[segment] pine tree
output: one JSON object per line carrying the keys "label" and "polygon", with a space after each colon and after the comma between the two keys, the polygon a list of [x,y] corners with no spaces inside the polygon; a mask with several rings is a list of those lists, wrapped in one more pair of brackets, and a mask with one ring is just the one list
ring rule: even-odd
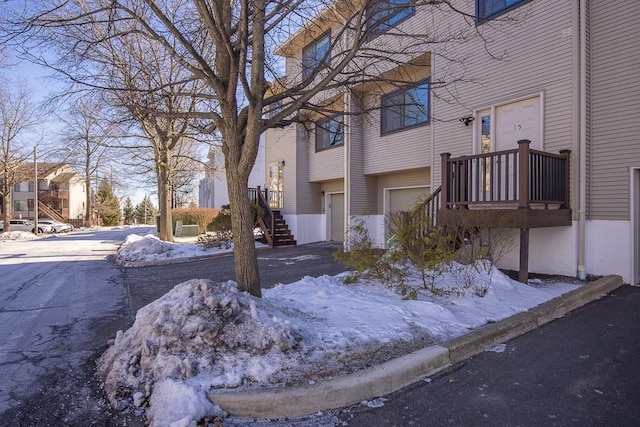
{"label": "pine tree", "polygon": [[125,203],[122,210],[123,212],[123,219],[125,224],[133,224],[134,220],[134,211],[135,209],[130,198],[131,197],[127,197],[125,201]]}
{"label": "pine tree", "polygon": [[121,216],[119,200],[114,195],[113,189],[106,179],[101,181],[96,195],[95,206],[98,217],[101,218],[103,225],[109,226],[118,224]]}
{"label": "pine tree", "polygon": [[157,208],[153,204],[149,196],[145,196],[145,198],[135,207],[134,216],[137,222],[141,224],[154,224],[158,212]]}

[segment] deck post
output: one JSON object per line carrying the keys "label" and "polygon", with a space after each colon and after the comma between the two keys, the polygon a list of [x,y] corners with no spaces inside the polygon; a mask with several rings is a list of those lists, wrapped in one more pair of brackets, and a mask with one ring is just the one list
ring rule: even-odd
{"label": "deck post", "polygon": [[531,140],[524,139],[517,141],[519,151],[518,154],[518,161],[519,177],[518,181],[519,185],[519,194],[518,209],[529,209],[530,187],[530,146]]}
{"label": "deck post", "polygon": [[449,160],[451,157],[451,153],[441,153],[441,207],[444,209],[448,209],[449,200],[450,192],[449,188],[450,178],[450,165]]}
{"label": "deck post", "polygon": [[520,253],[519,268],[518,281],[522,283],[527,283],[528,279],[528,275],[529,245],[529,228],[520,228]]}
{"label": "deck post", "polygon": [[567,149],[562,149],[564,150],[560,150],[560,154],[565,156],[563,189],[564,203],[560,208],[568,208],[570,205],[570,200],[569,196],[570,192],[570,172],[571,174],[570,165],[570,160],[571,150]]}

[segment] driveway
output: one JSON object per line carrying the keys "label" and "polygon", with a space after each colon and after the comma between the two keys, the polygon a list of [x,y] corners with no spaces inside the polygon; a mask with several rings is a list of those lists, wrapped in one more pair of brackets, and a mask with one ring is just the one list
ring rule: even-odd
{"label": "driveway", "polygon": [[[235,280],[235,271],[233,254],[224,254],[177,264],[163,264],[143,267],[125,268],[124,273],[125,281],[129,289],[131,298],[131,307],[134,313],[141,307],[165,294],[177,284],[195,278],[207,278],[216,281]],[[258,250],[258,258],[261,282],[263,288],[269,288],[278,283],[288,284],[297,281],[306,276],[334,275],[345,271],[345,267],[333,259],[332,254],[341,247],[341,243],[329,242],[320,242],[311,244],[286,247],[264,248]]]}
{"label": "driveway", "polygon": [[634,426],[640,425],[640,365],[637,358],[640,353],[640,288],[626,285],[608,295],[540,328],[456,365],[447,371],[368,404],[342,410],[339,416],[343,424],[351,427],[390,426]]}

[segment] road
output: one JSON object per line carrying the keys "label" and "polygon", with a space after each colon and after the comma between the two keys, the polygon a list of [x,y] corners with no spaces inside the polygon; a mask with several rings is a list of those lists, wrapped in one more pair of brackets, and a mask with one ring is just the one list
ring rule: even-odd
{"label": "road", "polygon": [[0,426],[69,425],[119,425],[117,418],[110,410],[102,396],[99,385],[94,377],[94,360],[106,347],[107,339],[114,336],[117,329],[126,329],[132,321],[128,294],[119,269],[109,258],[129,233],[148,230],[123,229],[117,230],[76,233],[49,237],[32,241],[0,241]]}

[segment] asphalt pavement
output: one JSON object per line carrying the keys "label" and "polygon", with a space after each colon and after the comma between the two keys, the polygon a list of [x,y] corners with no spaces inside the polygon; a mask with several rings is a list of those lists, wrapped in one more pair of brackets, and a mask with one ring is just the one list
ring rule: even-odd
{"label": "asphalt pavement", "polygon": [[[178,284],[194,278],[221,281],[235,280],[234,254],[221,254],[174,264],[160,263],[148,266],[123,269],[125,281],[129,289],[131,301],[131,307],[134,312],[143,306],[159,298]],[[329,242],[320,242],[311,244],[258,249],[258,259],[260,276],[262,288],[269,288],[279,283],[288,284],[299,280],[305,276],[335,275],[346,270],[342,264],[334,260],[332,254],[341,247],[341,243]]]}
{"label": "asphalt pavement", "polygon": [[438,374],[383,398],[339,411],[339,419],[351,427],[395,426],[640,426],[640,288],[626,285],[603,298],[574,311],[564,317],[488,351],[461,362]]}

